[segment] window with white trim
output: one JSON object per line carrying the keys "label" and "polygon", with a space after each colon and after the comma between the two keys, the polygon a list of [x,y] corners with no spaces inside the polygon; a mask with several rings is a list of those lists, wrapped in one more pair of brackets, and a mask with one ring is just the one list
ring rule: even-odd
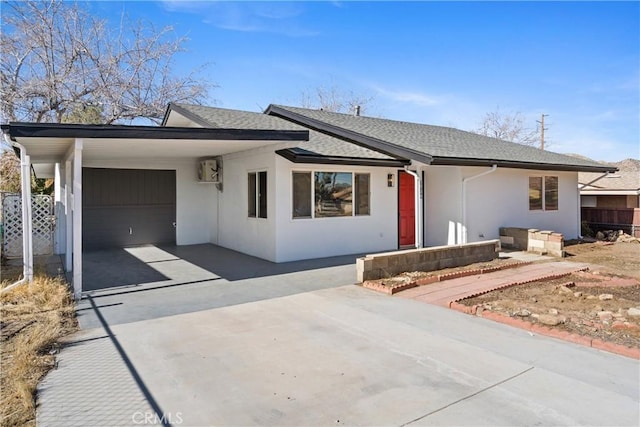
{"label": "window with white trim", "polygon": [[342,217],[370,215],[370,174],[346,172],[325,172],[321,171],[307,172],[293,171],[292,176],[292,215],[293,219],[306,218]]}
{"label": "window with white trim", "polygon": [[252,172],[248,173],[248,217],[257,218],[267,218],[267,171],[261,171],[259,172]]}
{"label": "window with white trim", "polygon": [[529,210],[534,211],[553,211],[558,210],[558,182],[559,180],[557,176],[533,176],[529,178]]}

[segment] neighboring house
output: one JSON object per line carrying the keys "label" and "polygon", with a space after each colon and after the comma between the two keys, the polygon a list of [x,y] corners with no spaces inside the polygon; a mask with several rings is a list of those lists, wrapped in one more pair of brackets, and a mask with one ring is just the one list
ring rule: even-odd
{"label": "neighboring house", "polygon": [[617,168],[617,172],[604,175],[596,173],[580,172],[578,177],[580,188],[582,219],[588,223],[594,230],[609,229],[621,229],[640,238],[640,160],[630,158],[619,162],[607,164]]}
{"label": "neighboring house", "polygon": [[578,178],[579,183],[581,187],[580,191],[582,207],[613,208],[640,208],[640,160],[630,158],[617,162],[607,164],[618,169],[617,172],[608,174],[601,178],[602,174],[598,173],[580,172]]}
{"label": "neighboring house", "polygon": [[498,238],[500,226],[552,229],[572,238],[580,235],[578,172],[614,172],[613,167],[450,128],[274,105],[269,106],[264,114],[170,103],[161,127],[13,123],[1,126],[6,135],[24,147],[33,164],[55,164],[57,212],[57,252],[66,253],[67,269],[73,269],[76,293],[81,289],[81,250],[144,244],[187,244],[212,243],[275,262],[392,250],[408,247],[458,244]]}

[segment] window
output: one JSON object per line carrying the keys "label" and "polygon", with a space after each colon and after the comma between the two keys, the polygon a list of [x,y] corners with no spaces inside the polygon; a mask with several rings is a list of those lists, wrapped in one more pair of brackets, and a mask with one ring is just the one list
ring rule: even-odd
{"label": "window", "polygon": [[558,210],[558,176],[546,176],[544,177],[529,177],[529,210],[542,210],[547,211]]}
{"label": "window", "polygon": [[315,192],[315,217],[351,216],[353,212],[352,205],[352,173],[328,172],[315,172],[314,176]]}
{"label": "window", "polygon": [[544,181],[545,195],[544,199],[545,205],[545,210],[558,210],[558,177],[554,176],[546,176]]}
{"label": "window", "polygon": [[255,218],[267,218],[267,171],[262,171],[260,172],[252,172],[248,174],[248,216]]}
{"label": "window", "polygon": [[529,177],[529,210],[542,210],[542,177]]}
{"label": "window", "polygon": [[339,217],[370,214],[370,175],[347,172],[292,172],[293,194],[292,218],[308,218]]}
{"label": "window", "polygon": [[370,215],[370,198],[369,196],[370,192],[370,188],[369,184],[370,180],[370,174],[355,174],[355,190],[356,198],[355,215]]}
{"label": "window", "polygon": [[293,172],[293,218],[311,218],[311,201],[312,197],[311,184],[311,172]]}

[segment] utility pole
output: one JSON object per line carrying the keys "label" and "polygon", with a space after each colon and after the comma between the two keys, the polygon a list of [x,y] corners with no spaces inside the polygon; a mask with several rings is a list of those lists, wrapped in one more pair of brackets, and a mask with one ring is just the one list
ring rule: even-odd
{"label": "utility pole", "polygon": [[545,139],[544,138],[544,134],[545,130],[548,130],[548,128],[545,128],[544,121],[545,117],[549,116],[545,114],[541,114],[541,121],[537,121],[539,124],[540,122],[541,129],[540,148],[540,149],[544,151],[544,143]]}

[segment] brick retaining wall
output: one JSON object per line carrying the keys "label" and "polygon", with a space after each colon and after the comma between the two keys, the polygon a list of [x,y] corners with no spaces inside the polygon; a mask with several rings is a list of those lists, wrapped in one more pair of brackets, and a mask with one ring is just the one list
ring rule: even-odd
{"label": "brick retaining wall", "polygon": [[501,249],[499,239],[461,245],[441,246],[384,253],[365,256],[356,260],[358,283],[367,280],[374,280],[394,276],[404,272],[415,271],[431,271],[468,265],[473,263],[490,261],[497,258]]}

